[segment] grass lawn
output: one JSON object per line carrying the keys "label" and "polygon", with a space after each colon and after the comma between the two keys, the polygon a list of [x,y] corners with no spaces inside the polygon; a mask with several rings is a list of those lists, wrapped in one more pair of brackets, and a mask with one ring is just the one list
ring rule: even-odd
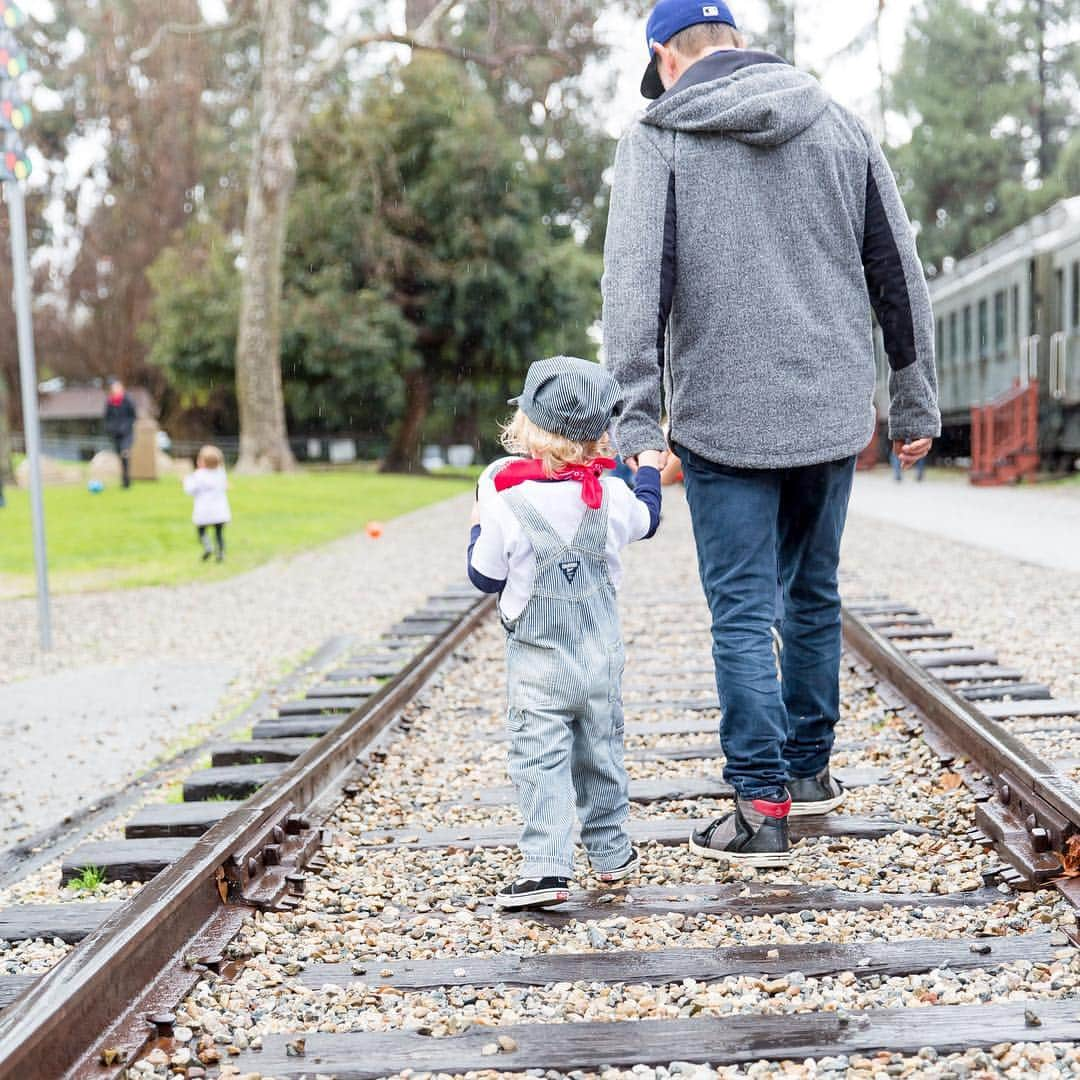
{"label": "grass lawn", "polygon": [[[230,476],[230,500],[234,519],[226,532],[227,558],[224,564],[202,563],[191,517],[191,503],[177,478],[139,484],[126,491],[112,484],[96,496],[79,485],[45,488],[45,510],[51,586],[57,591],[93,590],[218,579],[251,569],[274,557],[305,549],[364,528],[370,520],[383,521],[471,489],[474,481],[466,475],[449,478],[388,476],[355,469],[298,472],[284,475]],[[0,510],[0,598],[32,594],[34,586],[31,530],[28,493],[5,486],[7,506]]]}

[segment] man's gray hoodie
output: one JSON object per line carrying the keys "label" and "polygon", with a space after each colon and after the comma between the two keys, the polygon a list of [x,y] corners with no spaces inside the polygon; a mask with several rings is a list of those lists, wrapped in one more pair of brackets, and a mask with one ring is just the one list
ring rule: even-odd
{"label": "man's gray hoodie", "polygon": [[765,53],[731,49],[697,62],[672,89],[652,103],[619,143],[607,236],[603,290],[605,362],[625,391],[625,407],[616,427],[616,442],[623,457],[666,446],[658,423],[662,380],[667,393],[671,441],[719,464],[749,468],[788,468],[839,459],[860,452],[873,437],[875,372],[871,308],[877,313],[890,363],[890,437],[912,439],[939,435],[932,310],[914,239],[893,175],[875,138],[857,118],[830,100],[814,78]]}

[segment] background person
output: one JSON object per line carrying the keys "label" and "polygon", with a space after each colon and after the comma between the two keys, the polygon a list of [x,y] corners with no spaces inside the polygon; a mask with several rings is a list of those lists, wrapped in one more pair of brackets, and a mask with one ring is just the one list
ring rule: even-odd
{"label": "background person", "polygon": [[124,488],[130,488],[130,454],[136,417],[136,410],[133,400],[126,390],[122,382],[117,380],[111,383],[107,398],[104,416],[105,429],[121,462],[122,484]]}
{"label": "background person", "polygon": [[222,451],[214,446],[208,445],[202,447],[198,454],[196,470],[183,479],[184,491],[194,499],[192,520],[197,530],[198,537],[203,549],[202,561],[210,560],[212,552],[208,531],[213,528],[214,538],[214,553],[218,563],[223,561],[225,552],[224,533],[225,527],[231,520],[231,509],[227,494],[228,484]]}
{"label": "background person", "polygon": [[[659,422],[663,381],[671,423],[670,442],[682,461],[704,588],[710,605],[725,771],[737,794],[736,809],[691,837],[691,848],[702,855],[768,866],[789,861],[788,814],[822,814],[840,803],[844,792],[828,770],[839,706],[840,618],[837,564],[856,457],[873,435],[875,374],[871,306],[880,321],[891,368],[890,435],[904,467],[924,457],[940,428],[934,360],[934,328],[928,293],[909,222],[883,152],[863,122],[830,100],[815,79],[770,54],[748,50],[725,3],[660,0],[648,21],[649,56],[641,92],[654,101],[618,143],[605,252],[604,357],[628,399],[616,428],[617,449],[628,459],[667,447]],[[776,679],[772,627],[777,611],[777,569],[783,585],[782,684]]]}

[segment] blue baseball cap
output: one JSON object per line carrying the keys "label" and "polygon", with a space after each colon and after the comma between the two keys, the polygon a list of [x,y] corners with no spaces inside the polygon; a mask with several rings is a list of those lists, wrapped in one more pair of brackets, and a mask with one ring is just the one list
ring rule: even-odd
{"label": "blue baseball cap", "polygon": [[664,92],[657,65],[654,44],[665,44],[681,31],[691,26],[702,23],[721,23],[737,29],[737,25],[727,5],[721,0],[659,0],[649,18],[646,31],[650,60],[641,84],[641,92],[644,97],[651,99],[659,98]]}

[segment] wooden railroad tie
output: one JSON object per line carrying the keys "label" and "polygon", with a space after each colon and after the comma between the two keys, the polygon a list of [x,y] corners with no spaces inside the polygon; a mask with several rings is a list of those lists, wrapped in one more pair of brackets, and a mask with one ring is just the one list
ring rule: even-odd
{"label": "wooden railroad tie", "polygon": [[1020,718],[1053,718],[1075,716],[1080,716],[1080,699],[1061,699],[1059,700],[1035,700],[1004,702],[980,703],[978,707],[985,715],[997,719]]}
{"label": "wooden railroad tie", "polygon": [[370,695],[363,696],[342,696],[334,697],[322,696],[310,699],[287,702],[278,706],[277,714],[282,717],[305,716],[316,716],[333,714],[350,713],[363,706]]}
{"label": "wooden railroad tie", "polygon": [[643,886],[605,891],[573,891],[569,901],[554,907],[523,912],[507,912],[496,909],[490,899],[477,905],[476,913],[506,919],[520,919],[555,926],[573,922],[601,921],[618,917],[641,918],[675,914],[720,916],[735,919],[819,911],[871,911],[936,908],[980,908],[1000,903],[1002,894],[987,886],[973,891],[947,894],[925,893],[891,893],[878,890],[854,891],[803,885],[794,881],[767,885],[723,884],[708,886]]}
{"label": "wooden railroad tie", "polygon": [[[508,826],[447,828],[428,831],[405,828],[367,831],[359,834],[358,841],[376,850],[381,847],[407,847],[425,849],[456,847],[469,849],[514,846],[520,837],[520,828],[517,824]],[[831,814],[819,817],[797,817],[789,819],[792,839],[825,838],[878,839],[896,832],[903,832],[915,835],[928,835],[932,831],[923,827],[886,819]],[[668,847],[686,843],[692,830],[708,821],[688,819],[629,820],[627,830],[632,840],[641,843],[658,843]]]}
{"label": "wooden railroad tie", "polygon": [[[63,884],[79,876],[87,867],[99,867],[107,881],[148,881],[167,866],[179,859],[201,834],[236,807],[226,802],[167,804],[147,808],[127,825],[132,838],[119,841],[102,841],[85,844],[63,859],[61,878]],[[521,832],[516,824],[486,828],[451,828],[427,832],[414,829],[377,830],[361,833],[357,840],[373,851],[389,847],[482,849],[514,846]],[[830,815],[823,817],[804,817],[791,819],[792,839],[822,838],[879,839],[898,831],[914,835],[928,835],[932,830],[896,821],[852,815]],[[690,818],[630,821],[627,831],[635,842],[677,846],[686,842],[692,829],[704,823]]]}
{"label": "wooden railroad tie", "polygon": [[349,988],[359,985],[391,986],[404,990],[423,990],[457,986],[539,986],[568,982],[587,982],[665,985],[690,980],[714,982],[743,974],[773,979],[796,972],[812,978],[850,971],[859,978],[905,976],[947,967],[951,970],[990,968],[1017,961],[1051,961],[1067,942],[1059,933],[1043,932],[1007,937],[964,939],[920,939],[843,944],[829,942],[647,950],[620,950],[525,956],[507,953],[486,957],[453,957],[430,960],[386,961],[374,959],[357,963],[318,964],[307,967],[298,977],[302,984],[315,989],[328,984]]}
{"label": "wooden railroad tie", "polygon": [[[914,1011],[908,1008],[848,1012],[832,1011],[771,1015],[740,1014],[694,1019],[520,1024],[502,1028],[477,1025],[454,1037],[432,1038],[416,1032],[305,1034],[302,1056],[296,1056],[295,1035],[265,1035],[260,1052],[245,1051],[230,1061],[242,1071],[254,1070],[283,1079],[327,1073],[339,1080],[368,1080],[409,1070],[458,1074],[474,1070],[599,1070],[605,1066],[659,1065],[677,1061],[729,1065],[768,1060],[795,1060],[887,1050],[911,1055],[928,1046],[944,1054],[1001,1043],[1038,1041],[1071,1042],[1080,1038],[1080,1021],[1075,1000],[1033,1000],[994,1005],[927,1006]],[[494,1054],[484,1051],[503,1035],[515,1049]],[[1032,1027],[1031,1015],[1038,1017],[1039,1027]]]}
{"label": "wooden railroad tie", "polygon": [[54,904],[16,904],[0,910],[0,941],[21,941],[38,939],[49,940],[57,938],[69,944],[80,942],[122,906],[118,901]]}
{"label": "wooden railroad tie", "polygon": [[[631,802],[643,804],[681,800],[707,798],[731,798],[734,794],[732,787],[719,777],[664,777],[654,780],[630,780],[629,791]],[[448,801],[446,805],[484,806],[511,805],[517,800],[513,786],[500,786],[473,790]],[[854,789],[891,783],[891,777],[886,771],[874,768],[834,769],[834,774],[847,788]]]}

